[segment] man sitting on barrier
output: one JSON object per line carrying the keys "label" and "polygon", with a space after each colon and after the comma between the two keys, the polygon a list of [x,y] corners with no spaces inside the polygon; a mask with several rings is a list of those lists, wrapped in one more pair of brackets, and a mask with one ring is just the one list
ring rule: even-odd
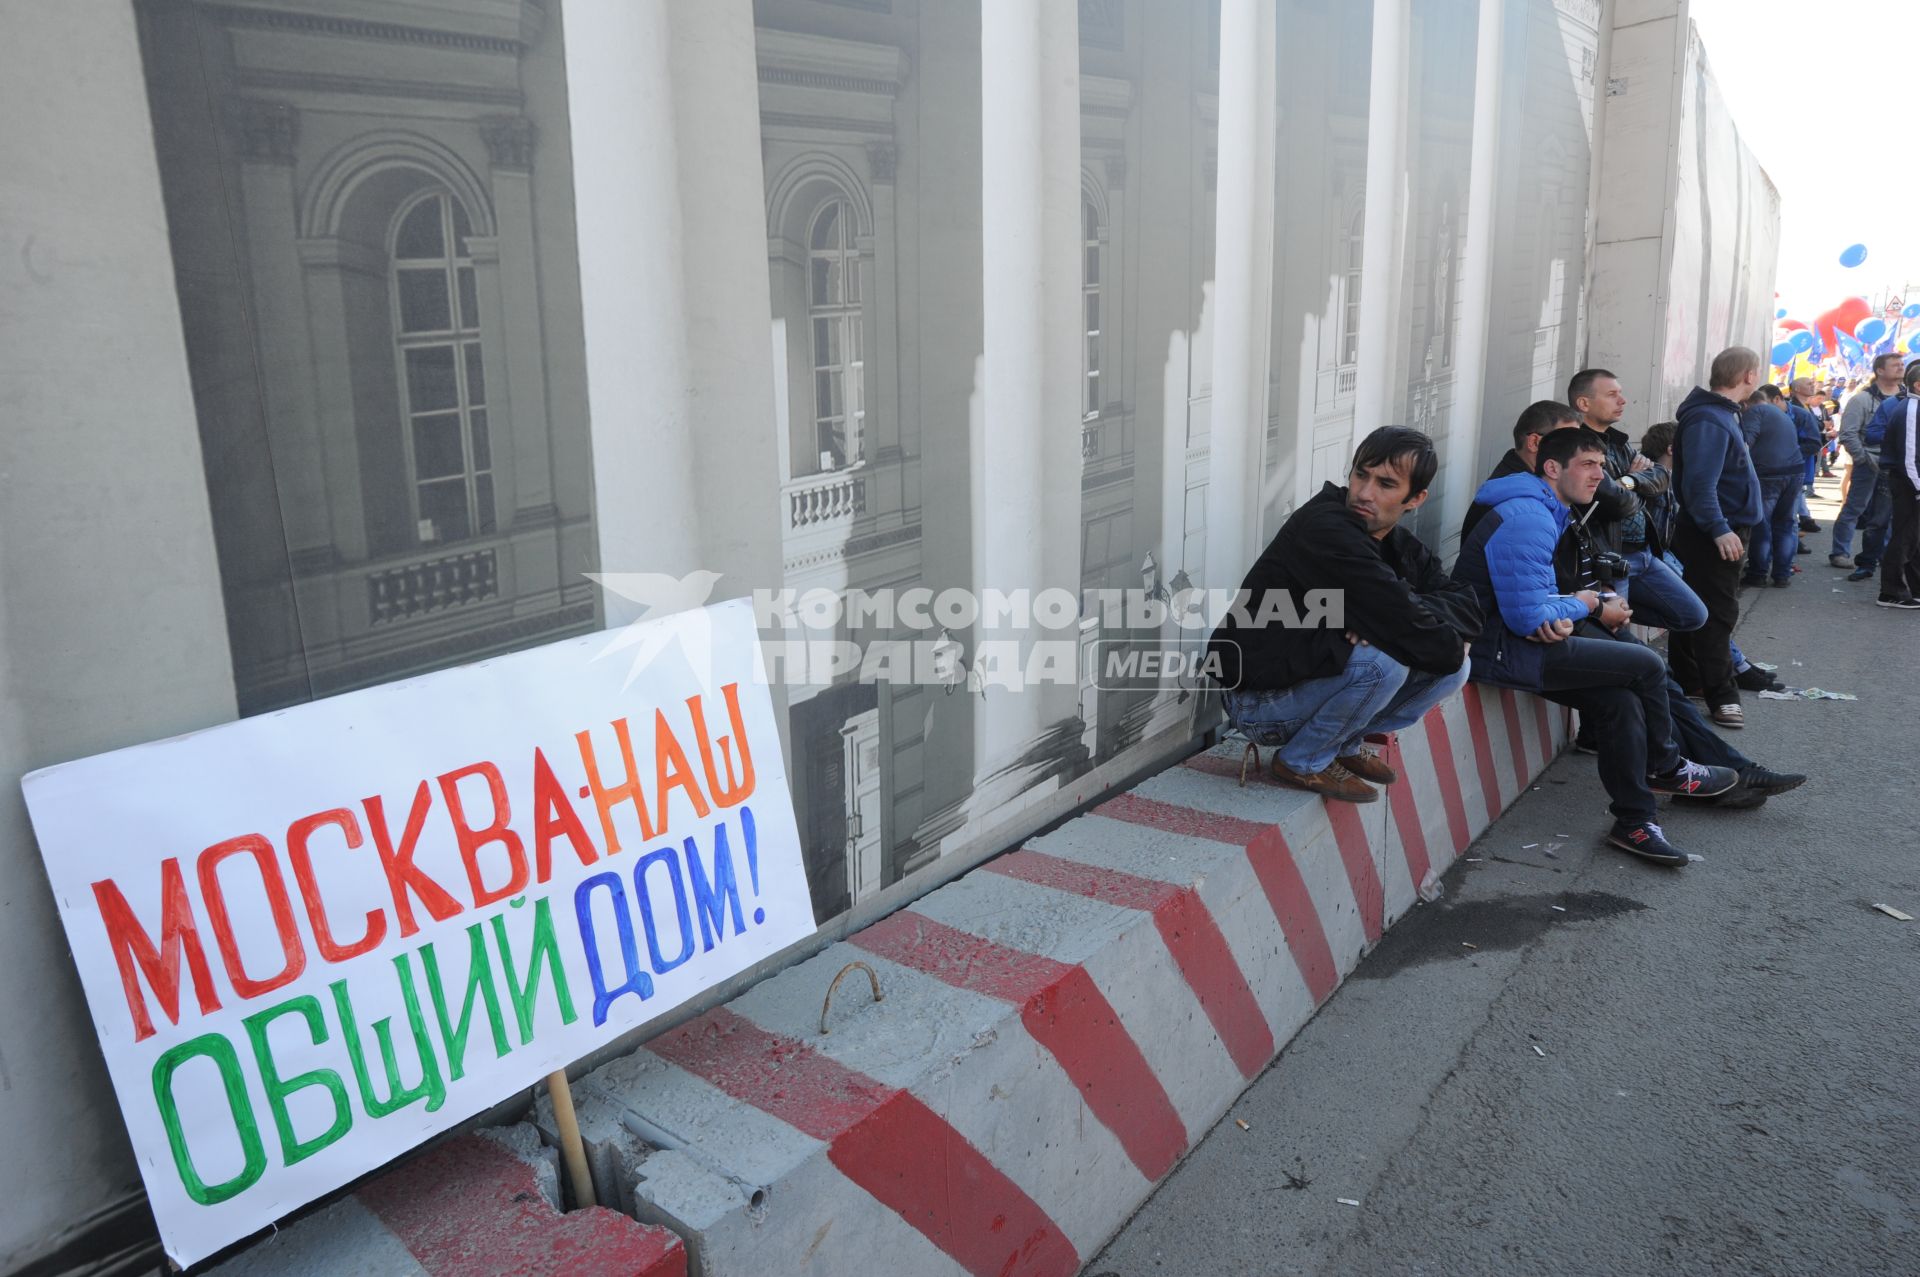
{"label": "man sitting on barrier", "polygon": [[1594,723],[1601,779],[1610,797],[1615,821],[1606,838],[1611,845],[1658,864],[1687,865],[1687,855],[1668,842],[1656,820],[1656,792],[1708,798],[1732,790],[1741,781],[1734,768],[1703,765],[1684,758],[1675,742],[1666,666],[1658,654],[1637,643],[1614,641],[1632,615],[1624,602],[1610,593],[1591,589],[1561,593],[1554,561],[1573,506],[1590,504],[1604,474],[1604,446],[1591,430],[1555,430],[1540,440],[1534,474],[1508,476],[1482,485],[1475,502],[1493,507],[1464,542],[1455,570],[1459,580],[1472,586],[1489,621],[1471,647],[1474,680],[1536,692],[1575,709]]}
{"label": "man sitting on barrier", "polygon": [[[1371,784],[1393,784],[1398,774],[1365,744],[1367,736],[1409,727],[1467,681],[1466,644],[1479,630],[1481,615],[1472,591],[1449,580],[1438,559],[1401,521],[1424,503],[1438,463],[1431,439],[1419,430],[1381,426],[1359,444],[1345,489],[1329,483],[1288,519],[1248,573],[1239,594],[1245,615],[1226,617],[1210,639],[1230,723],[1256,744],[1278,745],[1270,770],[1280,783],[1348,802],[1372,802],[1380,796]],[[1342,598],[1339,626],[1290,627],[1259,622],[1268,611],[1299,617],[1309,595],[1325,592]]]}
{"label": "man sitting on barrier", "polygon": [[[1710,765],[1732,767],[1741,779],[1734,789],[1714,796],[1679,795],[1722,810],[1760,807],[1770,796],[1798,787],[1806,778],[1799,774],[1774,772],[1742,754],[1712,730],[1668,670],[1668,701],[1677,744],[1688,758]],[[1556,586],[1563,595],[1613,587],[1619,566],[1610,561],[1579,518],[1571,516],[1554,552]],[[1580,417],[1569,405],[1540,400],[1523,411],[1515,426],[1515,446],[1488,477],[1488,482],[1508,475],[1535,472],[1540,441],[1546,434],[1578,423]],[[1674,499],[1670,490],[1661,490],[1645,505],[1651,530],[1665,543]],[[1671,448],[1672,423],[1649,429],[1641,450],[1664,468]],[[1782,687],[1765,672],[1747,662],[1734,644],[1735,667],[1761,681],[1750,685],[1744,672],[1739,677],[1740,686],[1762,690]],[[1585,717],[1572,746],[1578,753],[1597,754],[1600,748]],[[1462,528],[1462,544],[1493,507],[1477,502],[1469,507]],[[1587,636],[1637,643],[1629,627],[1613,633],[1597,625],[1586,627]],[[1604,487],[1589,510],[1603,516],[1607,510]],[[1613,570],[1602,580],[1602,563]]]}

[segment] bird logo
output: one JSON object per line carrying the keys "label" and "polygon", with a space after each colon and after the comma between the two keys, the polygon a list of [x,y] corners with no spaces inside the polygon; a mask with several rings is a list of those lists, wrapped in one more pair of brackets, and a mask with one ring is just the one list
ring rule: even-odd
{"label": "bird logo", "polygon": [[[637,612],[592,659],[597,661],[632,648],[632,655],[621,691],[627,690],[655,658],[677,643],[688,666],[703,687],[711,682],[712,648],[711,625],[704,608],[723,574],[702,569],[677,577],[664,573],[629,572],[584,574],[603,589],[638,608]],[[680,615],[677,625],[658,624],[667,617]]]}

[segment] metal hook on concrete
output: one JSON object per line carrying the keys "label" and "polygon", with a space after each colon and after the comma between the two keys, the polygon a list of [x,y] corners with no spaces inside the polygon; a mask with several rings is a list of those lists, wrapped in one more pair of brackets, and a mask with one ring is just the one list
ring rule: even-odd
{"label": "metal hook on concrete", "polygon": [[828,1013],[833,995],[841,981],[849,972],[858,969],[864,972],[869,979],[873,1002],[877,1003],[884,1000],[875,971],[865,962],[857,960],[849,963],[838,972],[830,984],[823,1000],[820,1023],[820,1034],[827,1035],[830,1031],[828,1025]]}
{"label": "metal hook on concrete", "polygon": [[1244,787],[1247,781],[1249,763],[1256,773],[1259,769],[1260,762],[1259,744],[1250,741],[1243,752],[1239,783]]}

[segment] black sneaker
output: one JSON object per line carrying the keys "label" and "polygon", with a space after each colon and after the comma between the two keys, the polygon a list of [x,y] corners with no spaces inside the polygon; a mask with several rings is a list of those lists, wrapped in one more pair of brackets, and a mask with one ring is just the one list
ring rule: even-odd
{"label": "black sneaker", "polygon": [[1648,785],[1654,792],[1687,797],[1709,797],[1727,792],[1740,782],[1740,774],[1733,768],[1700,764],[1683,759],[1679,767],[1671,773],[1649,777]]}
{"label": "black sneaker", "polygon": [[1725,810],[1743,810],[1757,808],[1763,805],[1770,795],[1766,792],[1742,783],[1724,794],[1697,800],[1695,806]]}
{"label": "black sneaker", "polygon": [[1799,521],[1799,531],[1806,533],[1818,533],[1821,529],[1821,525],[1810,517],[1802,517]]}
{"label": "black sneaker", "polygon": [[1778,772],[1757,764],[1751,764],[1738,772],[1742,785],[1770,796],[1790,791],[1804,784],[1808,778],[1804,774]]}
{"label": "black sneaker", "polygon": [[1784,690],[1784,685],[1774,675],[1755,666],[1735,674],[1735,683],[1740,689],[1755,692],[1771,690]]}
{"label": "black sneaker", "polygon": [[1675,867],[1684,866],[1689,863],[1688,856],[1667,842],[1659,825],[1651,821],[1631,822],[1622,820],[1615,823],[1606,838],[1608,844],[1652,863]]}
{"label": "black sneaker", "polygon": [[1920,610],[1920,600],[1911,596],[1899,597],[1882,593],[1877,600],[1877,605],[1881,607],[1905,610]]}
{"label": "black sneaker", "polygon": [[1850,582],[1857,582],[1871,579],[1878,574],[1878,565],[1858,565],[1845,579]]}

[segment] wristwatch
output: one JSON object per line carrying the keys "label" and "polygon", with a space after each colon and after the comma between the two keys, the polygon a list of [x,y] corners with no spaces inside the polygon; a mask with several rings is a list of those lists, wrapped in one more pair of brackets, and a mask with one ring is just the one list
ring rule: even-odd
{"label": "wristwatch", "polygon": [[1633,474],[1629,473],[1620,477],[1618,482],[1622,487],[1630,491],[1636,490],[1636,485]]}

